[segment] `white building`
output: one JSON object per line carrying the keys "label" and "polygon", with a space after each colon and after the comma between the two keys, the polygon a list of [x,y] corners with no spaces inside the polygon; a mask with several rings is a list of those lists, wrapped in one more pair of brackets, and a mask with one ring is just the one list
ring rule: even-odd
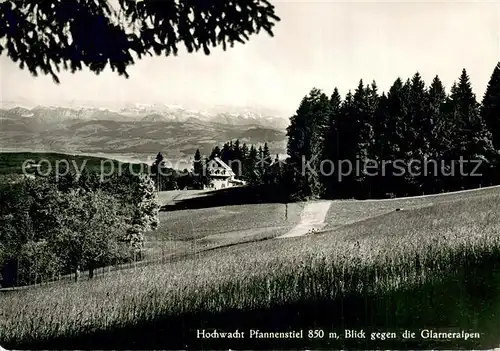
{"label": "white building", "polygon": [[221,189],[236,186],[241,186],[246,184],[246,182],[235,178],[235,174],[231,168],[218,157],[216,157],[207,163],[207,174],[209,178],[209,189]]}

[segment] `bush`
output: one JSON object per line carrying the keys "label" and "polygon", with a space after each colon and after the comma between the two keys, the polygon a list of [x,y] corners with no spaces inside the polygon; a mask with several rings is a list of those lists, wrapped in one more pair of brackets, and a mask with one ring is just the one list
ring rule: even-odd
{"label": "bush", "polygon": [[24,284],[38,283],[52,279],[58,275],[64,269],[64,262],[57,255],[54,249],[53,244],[44,239],[37,241],[31,240],[22,245],[17,264],[18,264],[17,268],[18,272],[17,283]]}
{"label": "bush", "polygon": [[118,198],[121,204],[121,208],[123,215],[127,218],[125,222],[128,226],[126,233],[125,241],[129,243],[134,252],[139,252],[143,249],[144,241],[144,232],[156,229],[159,224],[159,213],[160,205],[157,195],[154,182],[149,175],[142,174],[138,175],[133,175],[129,172],[124,172],[123,174],[115,176],[102,187],[107,192],[112,194]]}
{"label": "bush", "polygon": [[117,199],[101,191],[87,191],[80,189],[61,196],[59,207],[59,226],[55,228],[54,243],[60,256],[68,267],[75,271],[85,268],[89,268],[90,276],[93,276],[93,269],[119,259],[122,251],[120,247],[126,229],[123,216]]}
{"label": "bush", "polygon": [[157,229],[159,206],[153,181],[146,175],[135,176],[129,173],[114,177],[109,182],[101,183],[94,174],[88,172],[77,180],[72,173],[62,177],[56,181],[52,178],[25,179],[15,182],[0,184],[0,271],[3,286],[35,283],[51,279],[57,275],[87,269],[92,278],[94,269],[114,263],[137,258],[143,247],[145,231]]}

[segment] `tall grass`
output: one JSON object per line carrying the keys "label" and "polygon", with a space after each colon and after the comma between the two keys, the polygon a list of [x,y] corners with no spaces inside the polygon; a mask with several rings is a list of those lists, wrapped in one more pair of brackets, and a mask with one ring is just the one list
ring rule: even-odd
{"label": "tall grass", "polygon": [[453,201],[415,210],[397,212],[348,226],[336,231],[305,237],[245,244],[210,252],[178,262],[132,270],[93,281],[85,281],[72,285],[44,287],[35,290],[6,293],[0,296],[0,344],[11,347],[52,340],[60,337],[69,338],[98,331],[107,331],[194,313],[213,313],[234,310],[270,309],[296,303],[316,301],[335,301],[356,296],[375,296],[396,291],[417,289],[425,284],[437,283],[446,277],[457,275],[466,268],[495,266],[500,260],[500,195]]}

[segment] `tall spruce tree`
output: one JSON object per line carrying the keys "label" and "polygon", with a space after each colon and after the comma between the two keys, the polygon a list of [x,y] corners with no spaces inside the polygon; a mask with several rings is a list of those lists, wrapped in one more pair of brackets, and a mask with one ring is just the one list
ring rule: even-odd
{"label": "tall spruce tree", "polygon": [[492,154],[491,158],[492,164],[487,174],[488,184],[498,184],[500,177],[500,61],[496,66],[492,74],[482,101],[481,110],[481,115],[482,119],[487,126],[491,135],[492,145]]}
{"label": "tall spruce tree", "polygon": [[322,192],[322,186],[320,178],[320,166],[322,155],[324,139],[324,134],[328,124],[328,112],[329,98],[320,90],[314,87],[302,101],[295,115],[291,117],[289,126],[287,130],[288,141],[287,150],[290,156],[289,163],[293,172],[293,180],[296,186],[293,190],[295,196],[301,198],[311,198],[320,196]]}
{"label": "tall spruce tree", "polygon": [[387,98],[387,116],[388,116],[386,136],[389,148],[385,150],[385,156],[384,173],[387,178],[385,183],[390,186],[386,191],[395,195],[404,196],[407,192],[407,183],[405,178],[408,150],[406,142],[407,129],[406,118],[408,108],[409,82],[403,83],[402,79],[398,77],[389,90]]}
{"label": "tall spruce tree", "polygon": [[328,128],[330,113],[330,102],[328,96],[318,89],[313,89],[309,95],[311,102],[311,109],[308,114],[308,118],[310,145],[310,149],[306,155],[306,159],[310,167],[306,166],[304,170],[309,188],[310,194],[306,195],[315,198],[320,197],[324,191],[321,179],[321,165],[324,146],[325,134]]}
{"label": "tall spruce tree", "polygon": [[493,141],[493,144],[496,150],[500,150],[500,62],[498,62],[493,71],[483,98],[481,108],[481,114],[483,119],[486,123],[491,133]]}
{"label": "tall spruce tree", "polygon": [[[451,99],[453,118],[456,127],[455,130],[456,133],[454,153],[456,163],[455,167],[454,178],[457,183],[458,189],[464,189],[479,186],[483,183],[481,177],[477,177],[472,173],[475,168],[475,162],[481,162],[483,170],[489,168],[487,164],[489,155],[491,154],[491,148],[489,135],[487,130],[482,122],[476,97],[472,90],[469,77],[466,70],[463,69],[459,79],[458,84],[454,86],[450,97]],[[463,161],[467,163],[463,167],[458,163]]]}
{"label": "tall spruce tree", "polygon": [[423,161],[428,151],[427,141],[429,134],[429,117],[427,109],[427,98],[425,86],[425,82],[422,80],[421,75],[417,72],[412,78],[409,85],[409,91],[408,108],[405,117],[405,123],[406,125],[404,138],[407,145],[405,159],[408,169],[412,172],[406,172],[405,180],[408,186],[407,193],[416,195],[424,193],[423,184],[425,181]]}
{"label": "tall spruce tree", "polygon": [[427,160],[425,160],[423,173],[425,176],[424,190],[428,193],[438,193],[446,188],[446,183],[442,173],[443,162],[449,162],[448,156],[449,152],[452,148],[452,144],[453,120],[450,118],[451,114],[446,111],[448,98],[442,82],[438,76],[435,76],[427,92],[427,108],[429,119],[428,135],[427,137],[428,143]]}
{"label": "tall spruce tree", "polygon": [[360,80],[358,86],[353,95],[353,113],[350,117],[354,119],[354,131],[353,136],[356,138],[352,141],[356,144],[356,153],[353,165],[354,170],[353,179],[358,185],[354,188],[359,190],[355,197],[363,196],[365,192],[365,183],[367,179],[364,166],[365,162],[368,158],[369,145],[371,144],[372,132],[372,123],[369,108],[368,92],[365,88],[362,80]]}
{"label": "tall spruce tree", "polygon": [[336,174],[337,180],[340,184],[337,193],[339,197],[353,197],[357,188],[357,184],[354,184],[355,178],[354,176],[358,146],[357,145],[357,128],[353,100],[353,95],[351,91],[348,91],[340,108],[340,114],[337,125],[341,141],[338,150],[339,160],[339,164],[337,165],[338,171]]}
{"label": "tall spruce tree", "polygon": [[273,160],[272,160],[268,144],[265,142],[263,147],[262,150],[262,162],[263,174],[262,172],[263,179],[263,183],[269,183],[271,178],[271,165]]}
{"label": "tall spruce tree", "polygon": [[341,137],[339,125],[341,117],[341,109],[342,99],[337,88],[335,87],[329,102],[329,118],[328,127],[325,133],[323,152],[323,164],[321,176],[321,180],[324,188],[325,196],[331,198],[337,196],[336,191],[338,191],[338,165],[340,161],[340,149]]}
{"label": "tall spruce tree", "polygon": [[151,167],[151,169],[152,177],[155,183],[156,189],[159,191],[163,190],[162,186],[162,181],[164,177],[164,174],[162,174],[162,170],[164,158],[163,154],[160,151],[157,155],[155,160]]}
{"label": "tall spruce tree", "polygon": [[422,79],[421,75],[417,72],[412,78],[410,85],[409,99],[409,103],[406,123],[408,124],[406,139],[411,148],[410,153],[411,157],[420,159],[424,157],[427,152],[427,137],[429,134],[429,116],[426,108],[427,98],[425,86],[425,83]]}
{"label": "tall spruce tree", "polygon": [[358,86],[353,95],[353,104],[354,114],[353,116],[356,120],[356,128],[358,136],[358,141],[357,156],[361,161],[368,157],[367,149],[368,151],[368,146],[371,142],[371,122],[372,124],[370,113],[369,88],[365,88],[362,80],[360,80]]}
{"label": "tall spruce tree", "polygon": [[247,170],[246,170],[248,163],[249,151],[250,151],[246,143],[243,143],[242,147],[241,148],[240,163],[241,161],[241,173],[239,176],[245,179],[245,178],[247,174]]}
{"label": "tall spruce tree", "polygon": [[287,129],[287,153],[289,156],[287,160],[287,166],[285,170],[285,175],[284,179],[286,188],[290,193],[290,198],[301,197],[301,190],[305,186],[300,173],[301,162],[301,158],[307,147],[305,114],[306,114],[309,107],[309,102],[306,95],[302,100],[295,114],[290,117],[290,123]]}
{"label": "tall spruce tree", "polygon": [[450,89],[450,93],[447,98],[444,107],[445,113],[446,127],[449,128],[449,132],[447,142],[448,147],[442,149],[443,156],[440,173],[442,180],[443,191],[449,191],[460,190],[462,182],[459,172],[455,171],[458,169],[457,162],[462,154],[461,149],[465,143],[463,139],[461,122],[457,112],[458,83],[455,80]]}
{"label": "tall spruce tree", "polygon": [[227,142],[223,144],[220,155],[221,160],[227,164],[229,163],[231,156],[231,152],[232,152],[231,148],[230,143]]}
{"label": "tall spruce tree", "polygon": [[245,169],[246,169],[246,179],[251,185],[255,185],[259,183],[260,181],[260,175],[258,167],[258,150],[252,145],[249,152]]}
{"label": "tall spruce tree", "polygon": [[243,165],[244,159],[241,145],[239,139],[236,139],[233,145],[233,147],[231,157],[232,162],[230,166],[237,177],[241,177],[243,173]]}
{"label": "tall spruce tree", "polygon": [[372,153],[372,147],[375,142],[375,123],[376,113],[380,99],[378,92],[378,86],[374,80],[371,84],[366,86],[365,92],[367,101],[366,122],[365,130],[369,133],[365,134],[366,141],[364,153],[365,153],[364,169],[365,179],[365,184],[363,197],[371,198],[373,195],[375,183],[374,182],[376,175],[373,171],[373,163],[374,159]]}
{"label": "tall spruce tree", "polygon": [[283,186],[282,180],[283,166],[279,158],[279,157],[278,153],[276,155],[273,162],[270,167],[271,176],[270,177],[270,184],[280,184],[280,182]]}
{"label": "tall spruce tree", "polygon": [[194,184],[196,188],[202,189],[204,185],[208,185],[208,181],[204,163],[199,149],[197,149],[194,156],[193,165],[193,170]]}
{"label": "tall spruce tree", "polygon": [[257,163],[256,168],[258,172],[259,176],[259,183],[263,183],[265,176],[265,162],[263,154],[263,150],[262,145],[259,145],[257,153]]}
{"label": "tall spruce tree", "polygon": [[243,143],[243,144],[241,148],[241,152],[242,162],[247,156],[248,158],[249,149],[246,143]]}
{"label": "tall spruce tree", "polygon": [[221,150],[219,146],[218,145],[213,148],[211,153],[209,157],[209,160],[213,160],[216,157],[220,157],[221,155]]}
{"label": "tall spruce tree", "polygon": [[393,133],[395,133],[394,126],[390,124],[391,120],[388,108],[388,98],[384,92],[380,97],[374,114],[373,125],[373,142],[370,148],[370,158],[376,162],[377,168],[369,171],[375,174],[371,177],[372,183],[370,188],[372,197],[385,197],[388,192],[391,192],[389,182],[387,182],[385,161],[391,160],[394,150],[394,137]]}

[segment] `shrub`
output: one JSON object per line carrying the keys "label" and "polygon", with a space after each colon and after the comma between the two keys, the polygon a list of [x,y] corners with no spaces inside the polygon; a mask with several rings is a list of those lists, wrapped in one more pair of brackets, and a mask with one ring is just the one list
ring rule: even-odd
{"label": "shrub", "polygon": [[0,200],[2,204],[0,211],[0,273],[3,277],[2,285],[28,284],[47,280],[64,273],[77,272],[81,269],[88,268],[91,278],[95,268],[130,259],[132,252],[134,260],[143,247],[145,231],[157,228],[159,205],[153,181],[146,175],[135,176],[129,173],[114,177],[110,182],[101,183],[94,173],[85,172],[78,180],[71,174],[56,179],[51,177],[30,179],[24,179],[14,183],[0,184]]}

